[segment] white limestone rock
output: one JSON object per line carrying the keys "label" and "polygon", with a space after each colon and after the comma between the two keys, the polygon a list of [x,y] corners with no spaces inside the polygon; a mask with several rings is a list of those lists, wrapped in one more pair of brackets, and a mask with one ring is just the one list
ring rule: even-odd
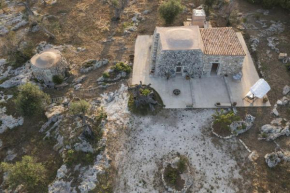
{"label": "white limestone rock", "polygon": [[105,169],[109,167],[108,158],[106,154],[102,155],[98,155],[95,162],[93,166],[90,166],[80,174],[80,178],[82,181],[78,187],[81,193],[86,193],[92,190],[96,187],[97,179],[98,175],[104,172]]}
{"label": "white limestone rock", "polygon": [[290,153],[289,151],[281,152],[283,151],[279,151],[277,152],[273,152],[265,155],[265,160],[267,164],[270,168],[272,168],[276,166],[282,161],[289,162],[290,160]]}
{"label": "white limestone rock", "polygon": [[91,59],[89,60],[85,60],[87,61],[83,62],[82,67],[80,70],[81,73],[87,73],[91,71],[91,70],[95,70],[99,68],[108,64],[109,62],[109,60],[108,59],[98,60],[100,61],[92,59]]}
{"label": "white limestone rock", "polygon": [[13,31],[15,31],[28,24],[29,23],[25,20],[23,20],[21,21],[15,25],[15,26],[10,29]]}
{"label": "white limestone rock", "polygon": [[1,84],[0,83],[0,87],[5,88],[10,88],[12,87],[21,85],[27,83],[31,79],[32,73],[31,71],[29,62],[28,61],[25,65],[14,70],[9,69],[9,74],[6,74],[13,77],[5,81]]}
{"label": "white limestone rock", "polygon": [[63,165],[58,169],[57,174],[57,178],[60,179],[66,176],[66,175],[68,171],[66,165],[65,164]]}
{"label": "white limestone rock", "polygon": [[1,120],[0,129],[0,134],[4,132],[8,129],[12,129],[23,124],[24,122],[24,121],[23,117],[15,118],[11,115],[9,115],[9,116],[5,114],[6,110],[6,107],[2,107],[4,108],[0,108],[0,122]]}
{"label": "white limestone rock", "polygon": [[91,145],[91,144],[84,140],[80,143],[76,143],[74,146],[76,151],[90,152],[93,153],[93,151],[94,151],[92,146]]}
{"label": "white limestone rock", "polygon": [[277,117],[279,116],[279,113],[277,109],[277,105],[274,105],[274,107],[272,111],[273,112],[271,113]]}
{"label": "white limestone rock", "polygon": [[0,26],[0,36],[3,36],[7,34],[8,32],[9,34],[9,30],[4,26]]}
{"label": "white limestone rock", "polygon": [[4,159],[5,162],[10,161],[12,161],[17,155],[18,154],[14,153],[14,150],[8,150],[7,153],[7,155]]}
{"label": "white limestone rock", "polygon": [[71,187],[71,183],[73,182],[67,182],[61,179],[62,180],[57,180],[53,182],[53,183],[48,186],[48,192],[51,193],[77,193],[76,189],[74,188],[76,187]]}
{"label": "white limestone rock", "polygon": [[78,84],[83,82],[86,78],[86,76],[84,75],[80,77],[79,77],[72,81],[75,83]]}
{"label": "white limestone rock", "polygon": [[261,134],[263,138],[261,139],[266,139],[267,141],[271,141],[276,139],[281,136],[285,135],[288,136],[290,135],[289,126],[289,121],[288,123],[287,121],[286,126],[277,126],[269,124],[263,125],[261,128]]}
{"label": "white limestone rock", "polygon": [[259,157],[259,155],[255,149],[254,151],[253,151],[249,154],[248,159],[252,162],[256,161]]}
{"label": "white limestone rock", "polygon": [[45,113],[46,117],[49,119],[53,117],[54,116],[56,116],[62,114],[65,110],[65,108],[61,105],[59,106],[53,106],[47,109],[47,111]]}
{"label": "white limestone rock", "polygon": [[290,86],[286,85],[285,87],[284,85],[283,91],[283,95],[287,95],[290,91]]}
{"label": "white limestone rock", "polygon": [[75,91],[76,90],[80,90],[82,86],[82,84],[78,84],[74,86]]}
{"label": "white limestone rock", "polygon": [[13,97],[13,95],[8,95],[2,94],[4,93],[0,91],[0,105],[2,103],[6,103],[7,101]]}
{"label": "white limestone rock", "polygon": [[266,164],[267,162],[268,167],[272,168],[278,165],[278,163],[282,162],[281,161],[281,158],[279,158],[278,154],[274,152],[273,153],[267,154],[266,154],[264,158],[265,158]]}
{"label": "white limestone rock", "polygon": [[281,126],[282,125],[282,121],[285,119],[282,118],[276,118],[271,121],[271,125],[277,126]]}

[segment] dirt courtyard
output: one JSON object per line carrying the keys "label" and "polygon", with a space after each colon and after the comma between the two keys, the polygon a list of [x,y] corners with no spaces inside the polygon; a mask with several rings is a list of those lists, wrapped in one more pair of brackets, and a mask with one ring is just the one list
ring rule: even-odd
{"label": "dirt courtyard", "polygon": [[[211,117],[215,110],[164,110],[156,116],[138,117],[134,116],[132,128],[129,132],[123,151],[119,152],[116,157],[118,172],[118,176],[116,180],[115,192],[121,193],[122,192],[164,192],[165,190],[162,184],[160,170],[163,161],[173,154],[179,153],[188,157],[194,183],[188,191],[195,192],[248,192],[247,188],[250,183],[248,178],[243,178],[241,174],[241,169],[237,162],[249,162],[247,159],[248,153],[246,150],[236,138],[229,140],[221,140],[211,135],[210,127]],[[234,158],[233,153],[238,155]]]}

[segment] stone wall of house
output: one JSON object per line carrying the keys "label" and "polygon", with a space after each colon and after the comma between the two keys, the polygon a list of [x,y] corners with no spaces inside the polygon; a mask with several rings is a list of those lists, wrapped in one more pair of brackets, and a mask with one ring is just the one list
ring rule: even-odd
{"label": "stone wall of house", "polygon": [[193,78],[197,78],[202,76],[203,66],[203,54],[201,50],[163,50],[157,55],[156,66],[156,75],[165,77],[172,72],[175,72],[175,67],[178,66],[182,66],[187,67],[188,74]]}
{"label": "stone wall of house", "polygon": [[242,69],[244,58],[244,56],[227,56],[209,55],[204,55],[203,60],[204,64],[203,71],[203,75],[206,76],[210,76],[210,74],[212,67],[212,63],[218,63],[220,64],[217,75],[232,75],[237,73],[241,71]]}
{"label": "stone wall of house", "polygon": [[68,70],[68,64],[66,60],[62,57],[60,61],[55,65],[49,68],[40,68],[33,65],[31,66],[34,77],[40,81],[42,81],[47,84],[52,84],[52,77],[55,75],[59,75],[63,77],[67,76],[66,75],[66,71]]}

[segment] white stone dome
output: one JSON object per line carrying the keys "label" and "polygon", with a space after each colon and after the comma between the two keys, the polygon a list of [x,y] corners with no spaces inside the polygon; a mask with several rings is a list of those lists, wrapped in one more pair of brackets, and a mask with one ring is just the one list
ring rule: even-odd
{"label": "white stone dome", "polygon": [[166,40],[169,47],[176,48],[181,48],[186,49],[186,48],[190,49],[193,46],[194,42],[193,37],[192,30],[184,28],[179,28],[175,29],[172,29],[167,31],[166,34]]}
{"label": "white stone dome", "polygon": [[42,68],[49,68],[57,64],[61,59],[61,55],[59,51],[57,50],[52,49],[43,52],[32,57],[31,62],[35,67]]}

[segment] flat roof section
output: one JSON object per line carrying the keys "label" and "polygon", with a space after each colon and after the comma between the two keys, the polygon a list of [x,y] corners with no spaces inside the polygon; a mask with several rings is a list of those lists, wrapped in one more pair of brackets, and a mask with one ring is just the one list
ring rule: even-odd
{"label": "flat roof section", "polygon": [[156,33],[159,33],[162,47],[162,50],[188,50],[199,49],[203,50],[203,43],[202,43],[200,31],[198,26],[181,26],[179,27],[156,27]]}

